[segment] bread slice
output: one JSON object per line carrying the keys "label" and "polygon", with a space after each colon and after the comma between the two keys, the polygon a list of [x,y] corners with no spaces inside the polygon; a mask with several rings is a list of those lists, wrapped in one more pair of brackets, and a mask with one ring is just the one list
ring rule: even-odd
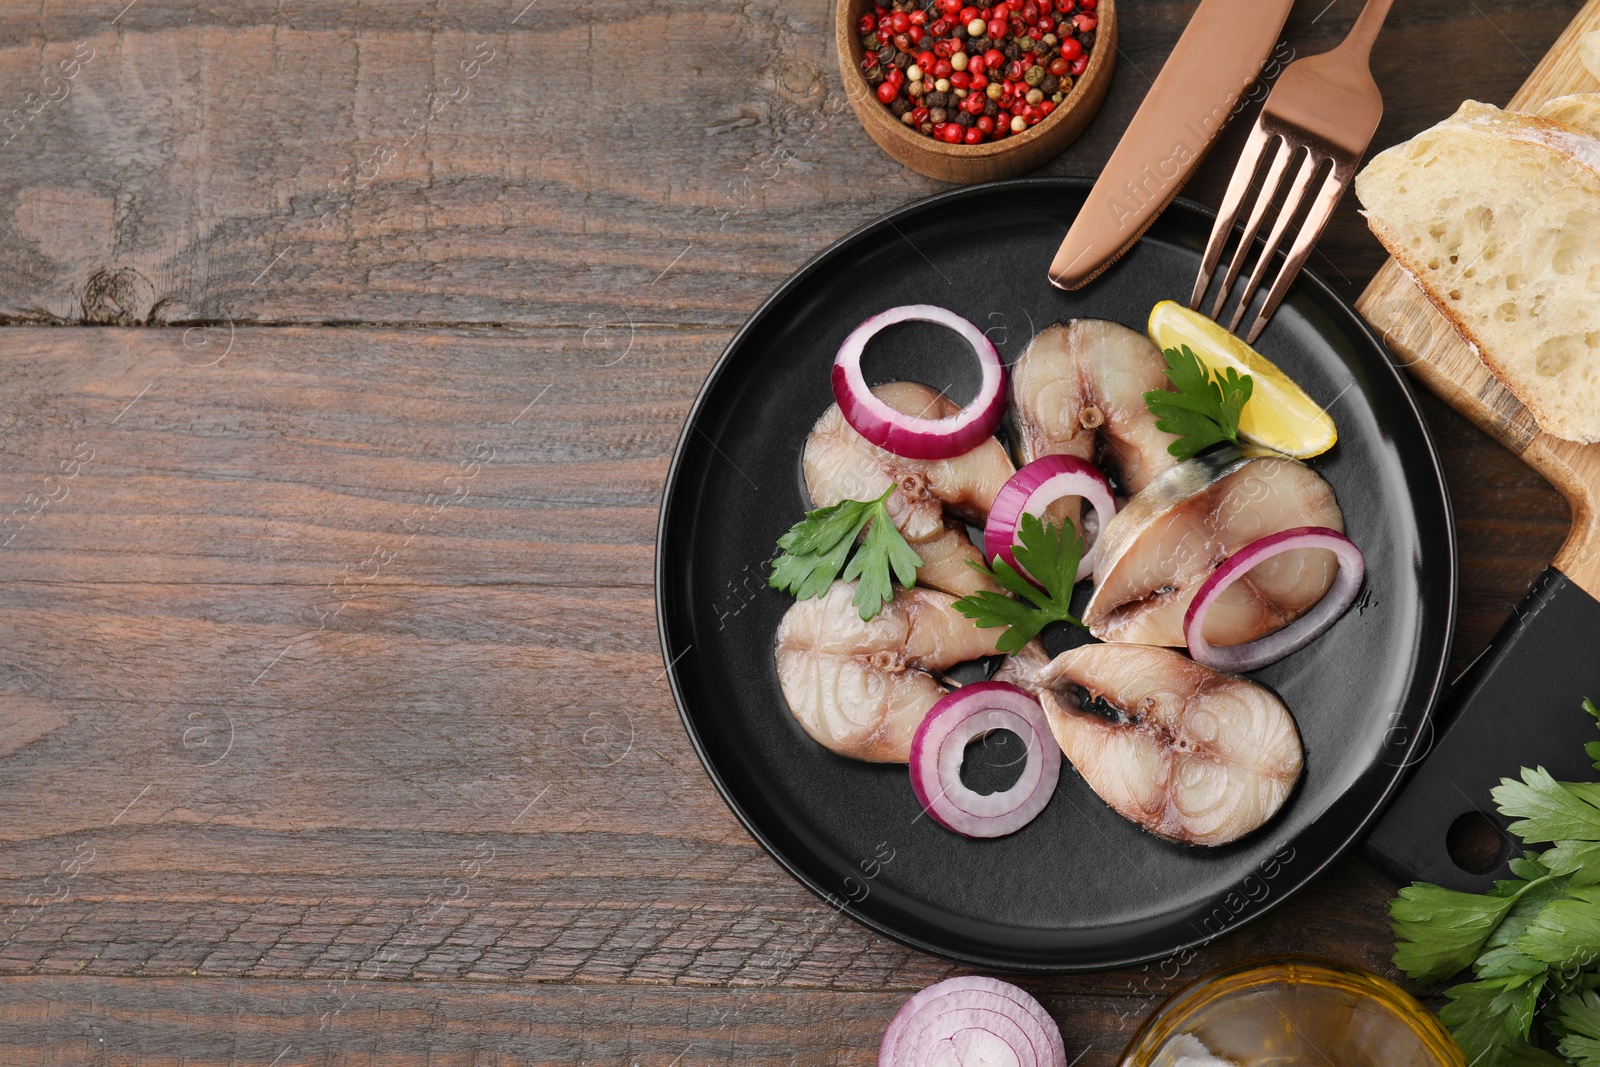
{"label": "bread slice", "polygon": [[1581,93],[1555,98],[1542,105],[1533,112],[1537,116],[1565,124],[1586,135],[1600,138],[1600,93]]}
{"label": "bread slice", "polygon": [[1578,442],[1600,442],[1600,141],[1559,123],[1467,101],[1453,117],[1374,158],[1356,179],[1356,191],[1373,232],[1476,351],[1491,371],[1524,403],[1547,433]]}

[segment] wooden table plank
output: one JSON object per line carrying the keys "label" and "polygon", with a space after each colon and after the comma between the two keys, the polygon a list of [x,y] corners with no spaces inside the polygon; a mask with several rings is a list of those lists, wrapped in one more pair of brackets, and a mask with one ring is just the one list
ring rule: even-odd
{"label": "wooden table plank", "polygon": [[[652,322],[733,325],[808,256],[888,208],[945,187],[897,166],[872,145],[848,110],[831,53],[828,5],[712,3],[652,5],[610,0],[580,5],[474,0],[443,10],[425,0],[346,6],[260,0],[199,8],[172,0],[111,1],[21,8],[0,13],[0,101],[15,101],[0,179],[0,322],[459,322],[594,326]],[[1376,51],[1375,70],[1390,105],[1377,147],[1401,140],[1453,110],[1463,96],[1505,100],[1578,7],[1575,0],[1535,0],[1496,20],[1437,1],[1400,5]],[[1147,0],[1124,12],[1119,69],[1106,107],[1085,138],[1040,174],[1096,174],[1193,8],[1187,0]],[[1312,264],[1353,295],[1382,256],[1347,201]],[[1354,16],[1335,5],[1301,4],[1285,35],[1298,55],[1332,46]],[[1246,128],[1238,121],[1191,190],[1215,204]]]}

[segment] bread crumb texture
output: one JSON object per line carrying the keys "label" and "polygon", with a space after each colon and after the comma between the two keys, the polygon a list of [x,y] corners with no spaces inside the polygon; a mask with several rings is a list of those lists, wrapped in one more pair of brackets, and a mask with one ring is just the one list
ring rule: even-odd
{"label": "bread crumb texture", "polygon": [[[1469,100],[1452,118],[1375,157],[1357,178],[1356,190],[1373,232],[1475,349],[1483,363],[1526,405],[1546,432],[1577,442],[1600,442],[1600,140],[1576,126],[1550,118],[1512,113]],[[1560,110],[1592,119],[1600,113],[1600,100],[1566,100]]]}

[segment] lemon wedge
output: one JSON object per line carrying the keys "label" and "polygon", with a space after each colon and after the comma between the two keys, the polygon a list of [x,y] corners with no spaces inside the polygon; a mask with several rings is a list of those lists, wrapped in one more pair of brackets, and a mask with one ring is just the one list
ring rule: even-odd
{"label": "lemon wedge", "polygon": [[1293,458],[1304,459],[1323,454],[1337,442],[1337,429],[1330,415],[1277,366],[1209,318],[1170,300],[1155,305],[1148,323],[1149,336],[1162,351],[1187,345],[1214,372],[1230,366],[1253,379],[1252,395],[1240,415],[1240,436]]}

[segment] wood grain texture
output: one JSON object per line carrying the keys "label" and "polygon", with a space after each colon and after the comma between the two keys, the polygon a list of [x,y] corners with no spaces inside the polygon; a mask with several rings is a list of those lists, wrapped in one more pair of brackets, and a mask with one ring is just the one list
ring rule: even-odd
{"label": "wood grain texture", "polygon": [[[0,7],[0,103],[13,108],[0,165],[0,543],[0,1064],[212,1064],[289,1064],[866,1062],[899,1000],[955,969],[860,930],[800,889],[748,839],[716,797],[682,732],[663,679],[650,590],[655,512],[672,446],[697,389],[736,326],[781,278],[848,229],[940,186],[887,160],[839,104],[825,5],[426,3],[190,5],[123,1]],[[1104,1063],[1158,1000],[1211,967],[1268,952],[1321,953],[1392,975],[1383,908],[1394,886],[1351,857],[1284,906],[1185,961],[1033,984],[1088,1065]],[[1464,584],[1455,669],[1477,654],[1560,542],[1567,520],[1560,495],[1436,398],[1424,397],[1457,508]],[[1578,8],[1574,0],[1529,0],[1512,19],[1422,0],[1397,9],[1373,63],[1390,105],[1379,142],[1392,144],[1450,112],[1462,97],[1507,98]],[[1189,2],[1125,3],[1118,73],[1100,120],[1044,173],[1094,174],[1181,29]],[[1352,298],[1384,257],[1347,202],[1313,265]],[[1299,5],[1287,36],[1301,54],[1333,45],[1355,14],[1345,1]],[[1190,189],[1215,203],[1251,115],[1244,113]],[[495,54],[473,79],[442,83],[484,40]],[[83,43],[94,57],[64,81],[59,64]],[[641,38],[655,49],[624,63],[617,50]],[[1455,56],[1418,78],[1417,55]]]}
{"label": "wood grain texture", "polygon": [[[1531,414],[1474,353],[1450,323],[1397,263],[1390,261],[1382,267],[1356,305],[1381,333],[1413,374],[1547,478],[1566,497],[1573,514],[1571,533],[1555,558],[1554,565],[1593,597],[1600,598],[1600,445],[1579,445],[1542,432]],[[1600,91],[1600,80],[1584,66],[1577,51],[1581,37],[1600,30],[1600,0],[1590,0],[1506,106],[1527,112],[1556,97],[1574,93]]]}

